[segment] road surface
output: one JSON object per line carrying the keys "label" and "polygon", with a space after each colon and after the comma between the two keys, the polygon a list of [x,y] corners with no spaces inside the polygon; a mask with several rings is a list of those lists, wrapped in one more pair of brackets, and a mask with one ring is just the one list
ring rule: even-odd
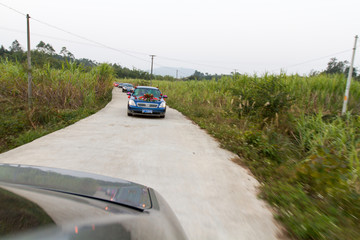
{"label": "road surface", "polygon": [[189,239],[255,239],[279,239],[280,231],[276,224],[270,211],[264,202],[256,198],[258,182],[243,168],[231,161],[236,155],[219,147],[219,143],[173,108],[167,108],[166,119],[135,117],[128,117],[126,112],[127,96],[116,87],[113,91],[113,99],[106,107],[97,113],[70,126],[0,155],[0,162],[35,165],[77,170],[105,175],[124,179],[145,185],[156,189],[167,201],[179,219]]}

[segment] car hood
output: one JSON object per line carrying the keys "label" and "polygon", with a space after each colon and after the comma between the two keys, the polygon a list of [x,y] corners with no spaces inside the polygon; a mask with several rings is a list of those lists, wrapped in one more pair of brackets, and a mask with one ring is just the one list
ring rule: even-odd
{"label": "car hood", "polygon": [[49,190],[57,192],[61,192],[110,202],[141,210],[147,209],[151,208],[151,202],[148,188],[144,186],[124,180],[93,174],[69,170],[53,168],[42,167],[23,165],[0,164],[0,182],[30,186],[41,189]]}
{"label": "car hood", "polygon": [[[1,239],[10,239],[14,240],[25,239],[35,239],[39,240],[46,239],[85,239],[89,240],[108,239],[156,239],[160,240],[171,239],[187,239],[186,235],[174,213],[164,199],[153,189],[142,185],[119,179],[93,174],[69,170],[24,165],[6,164],[0,164],[0,187],[40,205],[53,218],[56,225],[47,225],[11,235],[0,236]],[[60,215],[51,215],[55,211]]]}

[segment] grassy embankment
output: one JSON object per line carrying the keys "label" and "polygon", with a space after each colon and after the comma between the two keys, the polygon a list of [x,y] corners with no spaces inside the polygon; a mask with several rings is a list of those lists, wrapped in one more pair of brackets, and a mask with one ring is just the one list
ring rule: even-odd
{"label": "grassy embankment", "polygon": [[342,107],[346,78],[341,75],[328,76],[322,75],[312,77],[288,76],[284,75],[276,76],[267,75],[262,77],[252,76],[242,76],[235,79],[225,77],[219,81],[153,82],[169,97],[167,101],[170,106],[180,111],[219,140],[222,146],[238,154],[241,158],[239,164],[247,166],[261,183],[261,197],[267,200],[276,212],[276,218],[283,223],[291,237],[297,239],[360,239],[360,160],[360,82],[352,83],[348,109],[352,112],[342,117],[338,115]]}
{"label": "grassy embankment", "polygon": [[111,99],[111,95],[113,76],[113,70],[108,64],[103,64],[93,68],[90,72],[87,72],[81,67],[71,63],[65,64],[62,70],[51,69],[47,64],[42,68],[34,68],[32,72],[33,80],[33,106],[28,109],[27,100],[27,72],[25,68],[22,64],[5,61],[1,61],[0,67],[0,153],[24,144],[44,135],[64,127],[94,113],[103,107]]}

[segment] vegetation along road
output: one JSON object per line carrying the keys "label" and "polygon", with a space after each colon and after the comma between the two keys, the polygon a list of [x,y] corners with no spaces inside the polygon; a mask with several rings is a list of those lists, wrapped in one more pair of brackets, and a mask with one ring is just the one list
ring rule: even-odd
{"label": "vegetation along road", "polygon": [[279,239],[280,231],[274,221],[272,214],[263,201],[256,198],[258,182],[243,168],[233,162],[236,155],[220,148],[218,142],[211,137],[177,111],[169,108],[165,119],[134,117],[128,117],[126,113],[127,96],[116,88],[113,92],[113,99],[106,107],[97,113],[70,126],[0,155],[0,162],[7,163],[16,163],[45,166],[85,171],[124,179],[152,187],[161,193],[171,206],[178,217],[190,239]]}
{"label": "vegetation along road", "polygon": [[[236,73],[232,75],[208,75],[197,71],[191,76],[178,81],[171,77],[154,76],[152,83],[168,95],[167,104],[177,111],[169,109],[166,119],[130,118],[126,116],[126,95],[115,90],[111,101],[114,81],[124,81],[139,85],[149,85],[150,73],[135,69],[131,70],[119,65],[99,64],[88,59],[77,59],[64,47],[58,56],[50,45],[40,42],[32,52],[33,106],[28,108],[26,54],[15,40],[10,49],[0,48],[0,154],[0,162],[26,163],[76,169],[124,178],[153,187],[166,197],[182,222],[190,238],[253,239],[275,238],[284,235],[277,235],[271,215],[255,197],[255,187],[259,185],[259,198],[263,199],[271,206],[273,215],[283,227],[288,238],[301,240],[360,239],[360,75],[354,70],[348,105],[348,113],[341,115],[349,65],[332,57],[325,71],[313,71],[307,76],[280,74],[251,75]],[[96,112],[101,109],[99,113],[69,127],[14,150],[10,150],[74,123]],[[239,165],[247,167],[260,183],[249,177]],[[221,147],[235,154],[219,149],[218,144],[199,127],[217,139]],[[197,126],[182,116],[179,112],[194,122]]]}

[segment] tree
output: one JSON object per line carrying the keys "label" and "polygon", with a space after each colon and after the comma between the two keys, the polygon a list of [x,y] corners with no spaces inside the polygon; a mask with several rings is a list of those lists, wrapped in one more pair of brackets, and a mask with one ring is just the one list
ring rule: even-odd
{"label": "tree", "polygon": [[44,51],[45,47],[45,43],[42,41],[40,41],[38,45],[36,47],[38,51]]}
{"label": "tree", "polygon": [[37,46],[36,45],[37,50],[43,53],[50,54],[48,55],[53,55],[55,52],[54,48],[49,44],[46,44],[42,41],[41,40]]}
{"label": "tree", "polygon": [[[191,76],[187,77],[188,80],[210,80],[214,79],[217,80],[224,76],[230,76],[228,75],[220,74],[222,75],[214,74],[214,75],[206,73],[207,74],[205,74],[201,72],[196,70]],[[240,73],[236,73],[236,76],[240,76]]]}
{"label": "tree", "polygon": [[309,76],[315,76],[320,74],[322,72],[312,69],[309,74]]}
{"label": "tree", "polygon": [[[345,60],[346,61],[339,61],[335,58],[331,58],[327,65],[327,67],[325,71],[323,71],[323,73],[330,74],[344,74],[347,76],[349,72],[350,66],[349,67],[349,62]],[[353,71],[352,76],[355,77],[357,76],[357,69],[353,67]]]}
{"label": "tree", "polygon": [[15,41],[13,41],[9,49],[10,49],[11,52],[23,52],[23,51],[20,44],[16,39]]}
{"label": "tree", "polygon": [[62,50],[60,51],[60,55],[63,55],[64,58],[68,58],[72,60],[76,59],[75,58],[75,57],[71,52],[66,49],[66,47],[62,47]]}
{"label": "tree", "polygon": [[331,58],[325,71],[324,72],[328,74],[331,74],[344,73],[345,68],[348,63],[347,61],[340,61],[338,62],[336,58]]}
{"label": "tree", "polygon": [[[344,73],[347,77],[350,70],[350,66],[347,66],[345,69]],[[357,68],[353,67],[355,68],[353,68],[352,77],[356,77],[357,75]]]}
{"label": "tree", "polygon": [[192,75],[188,77],[188,79],[193,80],[200,80],[204,78],[205,78],[205,74],[199,71],[195,70],[194,74],[192,74]]}
{"label": "tree", "polygon": [[1,45],[0,50],[0,56],[6,56],[4,55],[8,53],[8,52],[3,45]]}

